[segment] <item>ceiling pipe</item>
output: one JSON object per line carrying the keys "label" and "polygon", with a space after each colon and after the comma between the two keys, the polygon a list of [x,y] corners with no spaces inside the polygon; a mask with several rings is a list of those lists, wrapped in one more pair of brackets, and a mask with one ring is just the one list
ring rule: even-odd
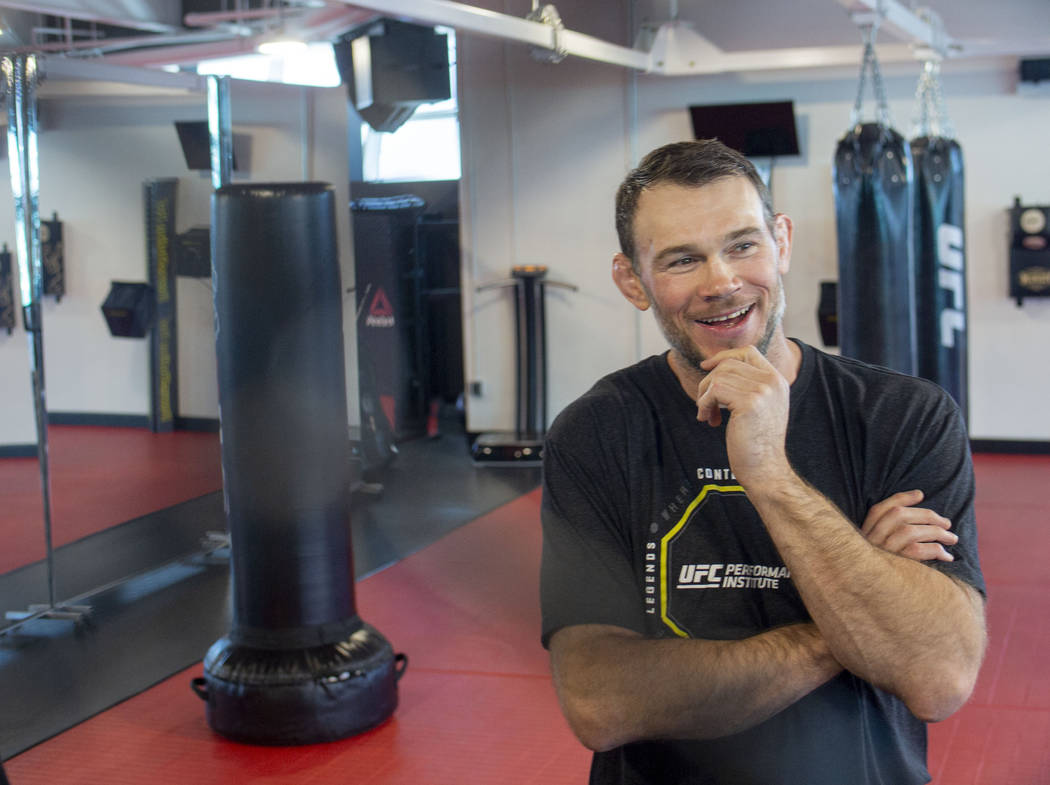
{"label": "ceiling pipe", "polygon": [[31,31],[34,36],[45,35],[60,35],[69,38],[79,37],[82,38],[97,35],[89,30],[74,30],[68,25],[64,27],[47,27],[43,26],[33,27]]}
{"label": "ceiling pipe", "polygon": [[304,13],[310,9],[304,7],[289,6],[276,8],[248,9],[237,11],[199,12],[192,12],[185,15],[183,19],[184,24],[189,27],[208,27],[227,22],[242,22],[248,20],[269,19],[275,17],[286,19]]}
{"label": "ceiling pipe", "polygon": [[[107,55],[104,60],[115,65],[138,67],[154,67],[162,65],[194,65],[200,61],[256,53],[258,45],[272,39],[275,31],[269,30],[256,34],[196,45],[180,46],[176,40],[176,45]],[[345,32],[373,19],[377,16],[369,11],[332,5],[310,13],[294,21],[286,19],[284,34],[301,38],[305,41],[317,41],[332,40]]]}
{"label": "ceiling pipe", "polygon": [[98,53],[111,52],[140,47],[162,47],[191,42],[212,41],[224,38],[230,38],[228,34],[209,32],[199,32],[177,35],[163,35],[94,39],[79,41],[66,41],[32,45],[5,50],[16,54],[47,53],[51,52],[64,53],[79,56],[87,56],[93,52]]}

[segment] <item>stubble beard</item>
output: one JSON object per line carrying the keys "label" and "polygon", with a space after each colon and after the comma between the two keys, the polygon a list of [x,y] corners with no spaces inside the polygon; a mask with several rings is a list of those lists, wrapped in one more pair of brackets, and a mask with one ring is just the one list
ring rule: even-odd
{"label": "stubble beard", "polygon": [[[689,368],[702,376],[708,372],[701,368],[701,363],[708,358],[702,352],[685,330],[657,306],[654,298],[647,292],[658,326],[674,352],[687,364]],[[766,322],[765,330],[755,345],[763,356],[767,356],[770,345],[781,324],[786,307],[786,299],[781,276],[778,275],[776,289],[773,296],[774,307]]]}

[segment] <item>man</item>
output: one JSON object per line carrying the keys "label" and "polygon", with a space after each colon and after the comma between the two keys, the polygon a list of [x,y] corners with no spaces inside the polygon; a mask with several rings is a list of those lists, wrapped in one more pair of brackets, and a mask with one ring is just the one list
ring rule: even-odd
{"label": "man", "polygon": [[983,582],[977,558],[973,510],[973,477],[965,428],[952,400],[932,383],[823,353],[784,336],[782,279],[791,258],[792,222],[772,210],[768,191],[749,161],[714,140],[671,144],[649,154],[621,186],[616,199],[621,251],[613,259],[613,280],[635,308],[652,309],[672,349],[607,377],[562,413],[550,430],[545,450],[542,589],[543,631],[563,712],[580,740],[595,752],[590,782],[791,785],[904,785],[927,782],[925,722],[942,720],[961,706],[973,689],[984,648]]}

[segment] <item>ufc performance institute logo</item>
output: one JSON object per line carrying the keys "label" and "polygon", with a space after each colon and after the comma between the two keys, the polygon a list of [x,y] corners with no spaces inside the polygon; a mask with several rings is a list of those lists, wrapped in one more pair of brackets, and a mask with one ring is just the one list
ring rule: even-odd
{"label": "ufc performance institute logo", "polygon": [[686,564],[681,567],[676,589],[696,589],[719,588],[722,584],[722,572],[725,568],[725,564]]}
{"label": "ufc performance institute logo", "polygon": [[783,566],[772,566],[731,563],[729,564],[686,564],[681,566],[675,588],[681,590],[719,588],[726,589],[741,588],[764,589],[779,589],[781,579],[791,578],[789,570]]}

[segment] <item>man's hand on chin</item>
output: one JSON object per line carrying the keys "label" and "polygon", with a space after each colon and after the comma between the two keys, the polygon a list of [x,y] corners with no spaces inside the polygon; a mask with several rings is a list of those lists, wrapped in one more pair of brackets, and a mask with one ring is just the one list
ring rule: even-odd
{"label": "man's hand on chin", "polygon": [[790,386],[786,378],[753,345],[742,348],[724,350],[704,361],[700,367],[708,373],[699,383],[697,393],[697,419],[714,427],[720,426],[723,419],[723,408],[730,414],[727,430],[727,447],[731,468],[745,488],[767,476],[781,476],[790,468],[786,455],[785,444],[789,410]]}

